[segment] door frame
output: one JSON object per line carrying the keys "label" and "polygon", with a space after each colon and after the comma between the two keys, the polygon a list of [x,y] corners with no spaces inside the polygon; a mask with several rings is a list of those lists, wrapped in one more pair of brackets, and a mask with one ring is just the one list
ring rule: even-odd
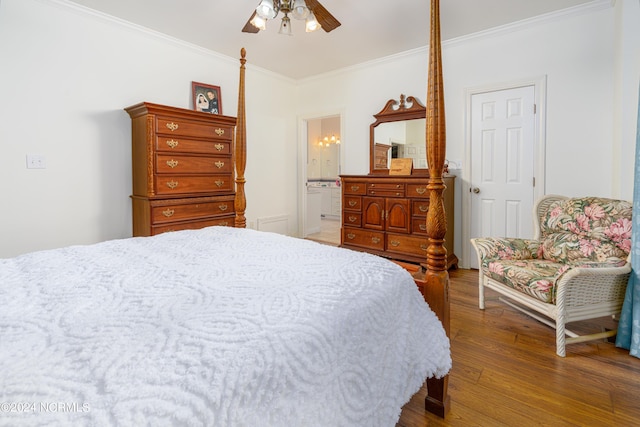
{"label": "door frame", "polygon": [[461,200],[462,204],[461,211],[461,216],[462,257],[461,268],[470,268],[470,256],[476,256],[470,242],[470,236],[472,215],[471,208],[471,169],[472,161],[471,157],[472,95],[530,86],[534,86],[534,102],[536,106],[536,112],[534,118],[534,176],[535,180],[534,193],[534,202],[545,194],[545,171],[546,163],[545,159],[546,145],[546,91],[547,75],[506,82],[502,82],[464,89],[465,102],[464,159],[464,167],[462,171]]}
{"label": "door frame", "polygon": [[344,146],[345,140],[345,114],[344,109],[338,109],[325,112],[298,116],[297,120],[298,124],[297,128],[298,136],[298,163],[297,167],[298,173],[298,236],[304,239],[307,235],[307,189],[306,185],[307,179],[308,137],[307,127],[308,121],[338,116],[340,117],[340,151],[339,174],[341,174],[345,163],[345,150]]}

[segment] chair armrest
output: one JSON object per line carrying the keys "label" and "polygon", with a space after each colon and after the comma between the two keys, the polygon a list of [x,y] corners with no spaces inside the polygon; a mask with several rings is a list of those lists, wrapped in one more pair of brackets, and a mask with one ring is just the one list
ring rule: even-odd
{"label": "chair armrest", "polygon": [[503,260],[507,259],[512,260],[518,260],[537,259],[540,245],[540,241],[534,240],[515,238],[474,238],[470,240],[478,254],[481,264],[494,260]]}
{"label": "chair armrest", "polygon": [[627,261],[623,266],[599,267],[573,267],[566,271],[558,280],[556,287],[555,303],[562,300],[564,306],[580,306],[589,304],[600,303],[604,301],[618,301],[621,306],[631,270],[631,265]]}

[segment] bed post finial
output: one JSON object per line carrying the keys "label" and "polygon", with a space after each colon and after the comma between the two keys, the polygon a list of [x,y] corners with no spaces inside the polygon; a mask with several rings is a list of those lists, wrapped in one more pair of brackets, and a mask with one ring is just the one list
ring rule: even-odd
{"label": "bed post finial", "polygon": [[235,227],[240,228],[246,228],[246,222],[245,214],[246,206],[246,199],[244,187],[246,181],[244,176],[246,164],[246,127],[245,104],[245,77],[246,51],[244,47],[241,49],[239,85],[238,96],[238,106],[236,130],[235,145],[235,166],[236,176],[235,180],[236,186],[236,193],[234,206],[236,214],[235,223]]}
{"label": "bed post finial", "polygon": [[[443,244],[447,226],[443,200],[444,182],[442,176],[444,168],[446,144],[444,98],[442,73],[439,0],[431,0],[430,35],[430,45],[427,92],[426,135],[427,157],[429,173],[428,186],[430,201],[427,216],[427,232],[429,243],[425,268],[424,293],[429,304],[441,321],[449,336],[449,278],[447,268],[447,251]],[[425,400],[425,409],[443,418],[448,411],[450,404],[448,393],[448,375],[441,379],[427,378],[427,396]]]}

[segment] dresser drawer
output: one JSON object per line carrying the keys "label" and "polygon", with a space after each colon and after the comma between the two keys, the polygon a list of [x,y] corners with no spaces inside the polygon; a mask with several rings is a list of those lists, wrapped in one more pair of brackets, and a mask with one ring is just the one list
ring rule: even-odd
{"label": "dresser drawer", "polygon": [[429,205],[429,199],[420,199],[416,200],[412,200],[412,215],[417,216],[421,216],[426,217],[428,213]]}
{"label": "dresser drawer", "polygon": [[347,227],[342,227],[342,243],[344,244],[377,250],[384,251],[384,233]]}
{"label": "dresser drawer", "polygon": [[344,183],[343,189],[343,193],[346,195],[365,195],[366,193],[366,184],[363,182],[346,182],[348,183]]}
{"label": "dresser drawer", "polygon": [[420,257],[426,259],[428,245],[428,241],[426,237],[419,237],[406,235],[392,234],[387,234],[386,251],[393,252]]}
{"label": "dresser drawer", "polygon": [[206,202],[191,202],[161,206],[151,206],[151,219],[153,225],[165,222],[171,222],[205,218],[216,216],[229,215],[234,213],[234,199],[222,200]]}
{"label": "dresser drawer", "polygon": [[159,175],[155,177],[156,185],[156,195],[178,195],[188,193],[210,193],[229,192],[233,190],[233,180],[230,174],[224,175],[189,176],[181,175]]}
{"label": "dresser drawer", "polygon": [[369,183],[367,186],[367,194],[372,196],[393,197],[404,197],[405,193],[405,189],[404,184],[398,183]]}
{"label": "dresser drawer", "polygon": [[162,173],[180,174],[189,173],[232,173],[233,167],[230,156],[221,157],[187,156],[178,156],[159,154],[156,158],[156,173]]}
{"label": "dresser drawer", "polygon": [[343,212],[343,224],[346,225],[356,227],[361,227],[362,225],[362,217],[361,213],[357,212]]}
{"label": "dresser drawer", "polygon": [[422,216],[424,217],[414,217],[412,218],[412,222],[411,233],[413,234],[417,234],[426,235],[426,217]]}
{"label": "dresser drawer", "polygon": [[344,199],[344,208],[345,210],[356,211],[361,211],[362,207],[362,198],[359,196],[345,196]]}
{"label": "dresser drawer", "polygon": [[193,229],[198,229],[211,226],[228,226],[233,227],[235,224],[235,217],[233,216],[196,221],[182,222],[178,222],[157,226],[152,226],[151,231],[152,236],[165,232]]}
{"label": "dresser drawer", "polygon": [[429,198],[429,192],[427,188],[427,184],[425,183],[423,184],[407,184],[407,197],[414,198]]}
{"label": "dresser drawer", "polygon": [[179,118],[173,118],[157,117],[156,124],[156,132],[160,134],[182,136],[190,136],[199,138],[203,138],[229,140],[233,139],[233,127],[229,126],[219,126],[204,122],[192,121]]}
{"label": "dresser drawer", "polygon": [[156,142],[156,147],[157,151],[162,152],[191,153],[214,154],[227,155],[231,154],[231,145],[230,141],[193,140],[186,138],[179,138],[158,136]]}

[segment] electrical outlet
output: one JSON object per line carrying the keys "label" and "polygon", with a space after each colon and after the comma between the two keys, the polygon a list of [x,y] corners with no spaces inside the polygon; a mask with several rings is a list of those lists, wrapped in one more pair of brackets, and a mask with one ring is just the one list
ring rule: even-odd
{"label": "electrical outlet", "polygon": [[44,155],[27,155],[26,158],[26,167],[29,169],[45,169],[46,167],[46,160]]}

